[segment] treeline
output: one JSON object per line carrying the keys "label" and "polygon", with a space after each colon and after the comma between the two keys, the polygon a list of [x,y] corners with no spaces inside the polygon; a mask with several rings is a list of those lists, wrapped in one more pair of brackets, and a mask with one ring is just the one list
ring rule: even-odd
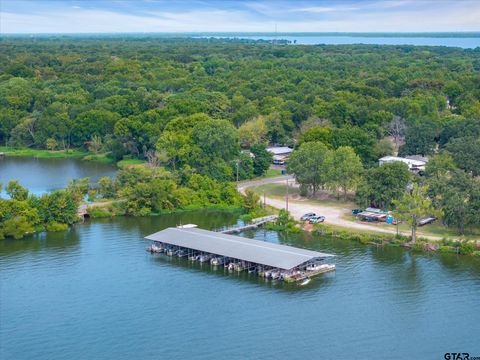
{"label": "treeline", "polygon": [[[466,118],[478,118],[480,114],[480,51],[435,47],[356,45],[334,46],[281,46],[210,39],[166,39],[151,37],[108,37],[90,38],[71,37],[29,39],[5,37],[0,44],[0,143],[11,146],[58,149],[83,147],[95,152],[107,152],[117,160],[126,155],[182,167],[189,165],[184,159],[193,154],[200,169],[205,166],[200,162],[213,163],[212,173],[218,178],[235,177],[235,170],[227,170],[232,158],[239,158],[239,145],[247,147],[253,144],[266,143],[295,145],[295,139],[315,124],[332,130],[332,142],[337,146],[352,146],[366,165],[373,164],[379,156],[393,152],[385,138],[389,136],[399,141],[407,136],[406,152],[417,152],[418,147],[408,140],[421,130],[427,141],[442,129]],[[188,122],[189,142],[196,143],[193,149],[183,147],[184,139],[170,135],[183,131],[179,124]],[[206,149],[202,141],[225,135],[229,146]],[[201,132],[197,121],[205,121],[210,130]],[[213,149],[218,155],[212,160],[203,156]],[[183,152],[179,155],[171,156],[176,145]],[[426,132],[422,126],[429,124]]]}

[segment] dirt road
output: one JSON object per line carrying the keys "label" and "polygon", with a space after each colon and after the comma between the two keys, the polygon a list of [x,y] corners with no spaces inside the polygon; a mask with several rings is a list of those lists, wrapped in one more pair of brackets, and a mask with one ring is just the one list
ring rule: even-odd
{"label": "dirt road", "polygon": [[[313,203],[306,199],[297,200],[289,199],[288,209],[290,213],[296,220],[300,220],[300,217],[306,213],[313,212],[318,215],[322,215],[326,217],[325,223],[328,224],[367,231],[374,231],[384,233],[396,234],[396,229],[387,229],[380,226],[351,221],[342,218],[351,213],[351,209],[338,206],[325,205],[325,206],[318,202]],[[292,175],[279,177],[240,183],[238,186],[239,191],[243,193],[245,189],[251,186],[256,186],[271,183],[285,182],[288,179],[293,179]],[[285,209],[286,205],[285,199],[266,197],[266,203],[269,205],[279,209]],[[421,237],[431,240],[441,240],[440,237],[422,235]],[[409,233],[401,232],[404,235],[410,235]]]}

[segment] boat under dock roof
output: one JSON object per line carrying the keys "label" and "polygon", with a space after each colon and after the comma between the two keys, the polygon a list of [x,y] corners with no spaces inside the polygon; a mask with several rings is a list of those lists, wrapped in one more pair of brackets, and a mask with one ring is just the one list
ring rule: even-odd
{"label": "boat under dock roof", "polygon": [[219,233],[197,228],[169,228],[144,237],[147,239],[153,241],[191,249],[199,251],[259,264],[281,269],[289,270],[309,261],[324,259],[335,255],[283,245],[277,244],[231,235]]}

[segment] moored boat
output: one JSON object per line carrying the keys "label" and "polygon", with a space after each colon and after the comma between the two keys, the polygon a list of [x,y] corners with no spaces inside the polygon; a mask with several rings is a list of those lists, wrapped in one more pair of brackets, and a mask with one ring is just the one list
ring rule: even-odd
{"label": "moored boat", "polygon": [[308,284],[309,282],[310,284],[311,278],[307,277],[305,278],[301,281],[299,283],[300,286],[303,286]]}
{"label": "moored boat", "polygon": [[279,279],[280,275],[280,272],[278,271],[272,271],[271,274],[271,279],[274,280]]}
{"label": "moored boat", "polygon": [[210,260],[210,263],[215,266],[220,265],[222,265],[224,261],[224,258],[220,257],[215,257]]}
{"label": "moored boat", "polygon": [[163,248],[154,244],[151,244],[146,250],[152,253],[161,253],[163,250]]}

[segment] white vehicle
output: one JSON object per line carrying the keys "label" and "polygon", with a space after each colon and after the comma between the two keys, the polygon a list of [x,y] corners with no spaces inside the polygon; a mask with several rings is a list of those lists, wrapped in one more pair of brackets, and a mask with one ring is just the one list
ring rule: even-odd
{"label": "white vehicle", "polygon": [[302,221],[306,221],[311,219],[311,218],[316,216],[316,214],[312,212],[311,213],[307,213],[303,215],[300,219]]}
{"label": "white vehicle", "polygon": [[316,223],[320,223],[325,221],[325,217],[323,216],[314,216],[309,219],[309,223],[313,224]]}

